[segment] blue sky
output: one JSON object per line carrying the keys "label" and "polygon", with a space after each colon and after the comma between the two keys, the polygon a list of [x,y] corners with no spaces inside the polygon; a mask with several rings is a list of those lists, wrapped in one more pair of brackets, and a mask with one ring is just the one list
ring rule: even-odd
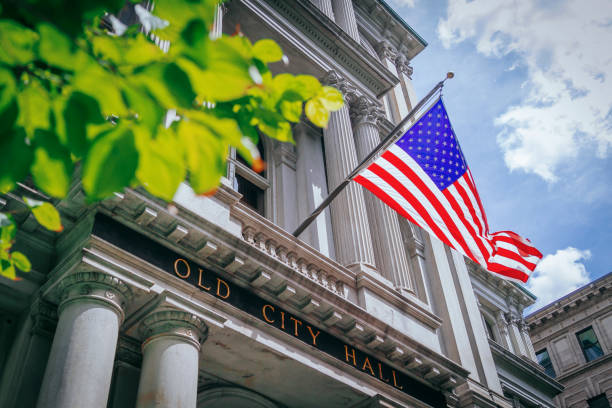
{"label": "blue sky", "polygon": [[545,256],[526,286],[539,297],[537,308],[612,270],[612,77],[612,2],[592,0],[519,0],[511,2],[500,0],[391,0],[390,4],[430,45],[411,62],[414,68],[413,82],[420,98],[450,70],[457,74],[444,88],[444,100],[454,127],[482,198],[492,231],[510,229],[530,239]]}

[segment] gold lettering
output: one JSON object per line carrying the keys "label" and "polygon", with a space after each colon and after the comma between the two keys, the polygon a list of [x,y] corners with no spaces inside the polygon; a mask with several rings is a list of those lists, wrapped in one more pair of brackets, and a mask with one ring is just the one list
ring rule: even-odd
{"label": "gold lettering", "polygon": [[382,381],[389,382],[389,379],[384,378],[382,371],[382,365],[379,361],[378,365],[379,377]]}
{"label": "gold lettering", "polygon": [[[223,280],[219,278],[217,278],[217,284],[216,295],[223,299],[227,299],[229,297],[230,293],[230,288],[228,284]],[[221,295],[221,285],[223,285],[225,289],[225,295]]]}
{"label": "gold lettering", "polygon": [[[345,351],[345,356],[346,362],[349,362],[349,357],[348,346],[346,345],[344,345]],[[358,366],[356,364],[355,350],[354,349],[350,349],[352,350],[352,354],[349,356],[352,357],[353,363],[354,366]]]}
{"label": "gold lettering", "polygon": [[266,308],[268,308],[274,311],[274,307],[271,305],[267,304],[262,307],[262,314],[264,318],[265,321],[269,323],[273,323],[276,321],[269,318],[266,313]]}
{"label": "gold lettering", "polygon": [[[174,268],[175,274],[179,277],[183,279],[187,279],[190,275],[190,268],[189,264],[186,260],[181,258],[177,258],[174,263]],[[181,274],[178,269],[178,265],[180,261],[181,262],[185,265],[186,269],[186,273],[185,274]]]}
{"label": "gold lettering", "polygon": [[397,384],[396,373],[393,369],[392,371],[393,384],[396,388],[400,389],[404,389],[402,388],[404,387]]}
{"label": "gold lettering", "polygon": [[310,334],[312,337],[313,346],[316,346],[316,340],[318,336],[320,333],[320,331],[318,329],[316,334],[314,334],[312,328],[308,325],[307,324],[308,331],[309,329]]}
{"label": "gold lettering", "polygon": [[366,357],[363,365],[362,370],[365,371],[366,367],[366,365],[368,369],[373,376],[375,376],[375,375],[370,362],[369,361],[368,357]]}
{"label": "gold lettering", "polygon": [[282,310],[280,313],[281,315],[281,329],[285,329],[285,314]]}
{"label": "gold lettering", "polygon": [[294,321],[294,334],[297,338],[298,334],[298,322],[300,326],[301,324],[302,326],[302,322],[292,317],[289,318]]}
{"label": "gold lettering", "polygon": [[204,271],[200,268],[198,268],[199,270],[198,286],[206,290],[206,291],[210,291],[211,287],[207,287],[203,285],[202,281],[203,273]]}

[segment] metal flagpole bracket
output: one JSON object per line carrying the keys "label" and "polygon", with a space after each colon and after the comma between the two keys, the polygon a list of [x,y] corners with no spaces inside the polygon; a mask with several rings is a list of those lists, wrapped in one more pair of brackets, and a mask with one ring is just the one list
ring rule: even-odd
{"label": "metal flagpole bracket", "polygon": [[298,227],[292,234],[297,238],[331,202],[350,182],[357,175],[365,168],[369,165],[371,160],[376,157],[379,153],[393,143],[397,138],[405,124],[409,122],[431,98],[437,91],[441,90],[446,80],[454,77],[454,72],[448,72],[445,79],[437,83],[434,87],[391,131],[357,166],[328,196]]}

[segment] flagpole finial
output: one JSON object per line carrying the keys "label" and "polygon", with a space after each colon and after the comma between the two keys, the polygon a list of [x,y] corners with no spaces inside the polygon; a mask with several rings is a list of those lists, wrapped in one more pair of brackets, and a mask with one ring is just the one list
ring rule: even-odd
{"label": "flagpole finial", "polygon": [[454,73],[449,71],[448,73],[447,71],[446,77],[447,79],[451,79],[454,78]]}

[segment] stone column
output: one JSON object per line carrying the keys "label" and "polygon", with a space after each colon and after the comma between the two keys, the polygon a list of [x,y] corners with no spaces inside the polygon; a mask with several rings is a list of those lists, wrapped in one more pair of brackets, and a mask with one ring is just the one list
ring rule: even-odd
{"label": "stone column", "polygon": [[122,281],[112,276],[97,272],[80,272],[66,277],[59,283],[63,293],[58,313],[59,318],[37,405],[40,408],[62,408],[77,407],[106,408],[111,380],[119,328],[123,320],[125,303],[131,298],[131,291]]}
{"label": "stone column", "polygon": [[199,351],[201,343],[206,339],[208,328],[200,319],[190,313],[174,310],[161,310],[148,315],[143,321],[141,328],[141,332],[145,340],[142,346],[143,354],[143,360],[138,390],[137,408],[171,408],[175,407],[190,408],[195,408],[197,400],[198,370]]}
{"label": "stone column", "polygon": [[521,332],[519,326],[522,319],[518,313],[512,311],[505,317],[508,322],[508,328],[515,353],[530,358],[524,343],[522,339]]}
{"label": "stone column", "polygon": [[335,18],[332,6],[332,0],[311,0],[312,3],[319,9],[328,17],[333,21]]}
{"label": "stone column", "polygon": [[532,361],[537,362],[536,354],[529,333],[529,327],[525,319],[521,319],[519,323],[519,328],[521,332],[523,341],[525,345],[527,351],[527,355]]}
{"label": "stone column", "polygon": [[[387,40],[383,40],[376,45],[376,49],[382,62],[390,72],[399,77],[396,65],[397,51],[393,45]],[[398,118],[398,122],[408,114],[409,110],[401,88],[401,84],[397,84],[388,94],[389,102],[390,106],[388,108],[393,111],[394,116]]]}
{"label": "stone column", "polygon": [[[375,270],[374,256],[371,235],[362,187],[352,181],[331,203],[332,224],[336,256],[339,262],[356,272],[363,271],[370,273]],[[330,192],[344,180],[344,178],[358,165],[357,156],[348,107],[346,105],[338,111],[331,114],[328,126],[324,131],[325,158],[327,166],[328,178],[328,185]],[[329,71],[323,82],[336,87],[343,93],[346,101],[353,95],[351,87],[333,71]]]}
{"label": "stone column", "polygon": [[356,18],[352,2],[352,0],[332,0],[332,4],[336,23],[351,37],[358,42],[360,41],[359,36]]}
{"label": "stone column", "polygon": [[508,325],[503,311],[500,310],[496,317],[497,328],[498,327],[500,335],[500,344],[506,348],[507,350],[512,351],[511,341],[509,335],[508,329]]}
{"label": "stone column", "polygon": [[408,58],[399,51],[395,59],[395,65],[397,70],[397,74],[400,80],[400,86],[403,96],[404,101],[406,104],[408,112],[413,109],[413,103],[416,102],[416,94],[412,82],[413,67],[411,66]]}
{"label": "stone column", "polygon": [[[373,242],[375,259],[378,271],[386,278],[393,282],[396,288],[406,290],[413,293],[412,283],[410,277],[410,269],[402,239],[397,213],[372,193],[364,192],[366,206]],[[384,115],[378,103],[361,95],[351,106],[351,115],[353,119],[353,131],[358,159],[362,160],[377,147],[381,140],[377,123]]]}

